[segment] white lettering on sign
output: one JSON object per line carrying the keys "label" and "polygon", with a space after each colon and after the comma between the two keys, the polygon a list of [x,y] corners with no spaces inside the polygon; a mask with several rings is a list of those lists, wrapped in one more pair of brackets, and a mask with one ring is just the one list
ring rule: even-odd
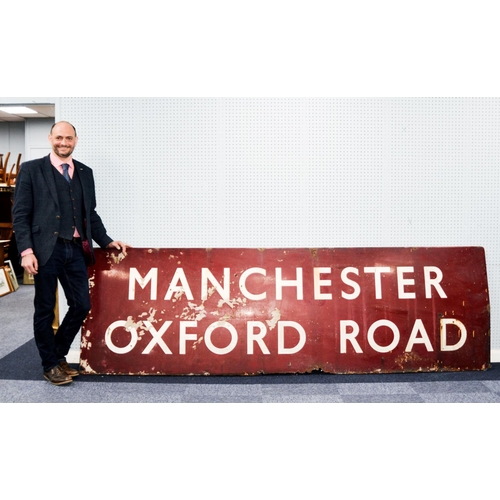
{"label": "white lettering on sign", "polygon": [[321,277],[322,274],[331,274],[331,268],[314,268],[314,300],[332,300],[332,293],[322,293],[321,288],[323,286],[332,286],[332,280],[322,280]]}
{"label": "white lettering on sign", "polygon": [[162,349],[165,354],[172,354],[172,352],[169,348],[164,341],[162,337],[163,335],[173,322],[171,321],[166,321],[158,332],[155,328],[150,321],[144,321],[144,324],[153,337],[142,353],[143,354],[149,354],[153,349],[157,345]]}
{"label": "white lettering on sign", "polygon": [[[401,338],[400,332],[396,324],[388,320],[383,319],[375,322],[369,327],[366,338],[369,346],[376,352],[385,353],[390,352],[397,348],[400,342]],[[467,336],[466,328],[461,321],[452,318],[446,319],[441,318],[440,323],[441,334],[440,343],[440,351],[452,351],[457,350],[464,346]],[[352,320],[341,320],[339,329],[340,335],[340,354],[346,354],[348,342],[356,354],[362,354],[363,351],[358,341],[360,330],[359,324]],[[405,352],[412,352],[415,344],[423,344],[428,352],[434,352],[433,347],[422,320],[417,318],[411,331],[409,339],[405,348]],[[392,333],[392,341],[387,345],[380,345],[375,338],[377,330],[382,327],[387,327]],[[447,329],[448,325],[453,325],[458,328],[460,340],[452,345],[448,345]]]}
{"label": "white lettering on sign", "polygon": [[[443,276],[441,269],[435,266],[424,266],[418,274],[413,266],[367,266],[362,268],[347,267],[340,270],[340,295],[342,299],[350,301],[358,299],[367,287],[377,300],[383,300],[388,291],[396,287],[398,300],[416,300],[417,275],[422,280],[426,299],[432,300],[436,294],[441,298],[448,298],[442,286]],[[207,268],[201,268],[200,296],[203,303],[199,308],[205,310],[204,303],[216,292],[221,298],[220,303],[232,305],[236,301],[263,301],[269,298],[269,285],[273,278],[268,276],[269,271],[259,267],[252,267],[234,274],[239,275],[238,288],[243,298],[231,299],[231,268],[224,268],[222,277],[218,278]],[[292,321],[280,321],[279,311],[274,321],[247,321],[246,326],[246,351],[249,356],[257,352],[267,355],[272,354],[265,335],[277,326],[276,349],[278,355],[296,354],[306,345],[306,330],[299,323]],[[357,354],[363,354],[362,346],[378,353],[388,353],[395,350],[401,342],[401,332],[395,323],[385,318],[366,326],[362,343],[360,327],[355,320],[341,320],[339,327],[340,353],[344,354],[351,349]],[[210,352],[223,357],[235,350],[239,341],[238,331],[225,317],[208,326],[201,336],[197,331],[199,321],[180,321],[178,327],[179,355],[186,355],[188,348],[194,348],[202,342]],[[138,326],[152,336],[141,354],[148,354],[159,348],[165,355],[172,355],[172,351],[164,340],[164,335],[172,325],[173,321],[166,321],[158,331],[150,321],[143,321],[140,326],[129,321],[116,321],[106,330],[105,341],[108,348],[116,354],[126,354],[134,350],[141,339],[137,332]],[[440,351],[455,351],[464,346],[467,338],[467,331],[463,323],[456,319],[440,319]],[[283,268],[275,268],[274,273],[274,291],[276,300],[283,300],[284,289],[291,289],[298,302],[304,300],[304,277],[302,268],[295,268],[295,277],[284,279]],[[128,300],[136,300],[136,285],[145,290],[149,287],[149,300],[157,300],[159,268],[151,268],[144,276],[135,268],[131,268],[129,273]],[[184,297],[189,301],[194,300],[194,294],[183,268],[177,268],[167,283],[164,300],[174,302]],[[332,267],[313,267],[313,300],[329,301],[334,299],[333,288]],[[412,352],[416,345],[423,345],[428,352],[433,352],[434,348],[422,320],[416,318],[405,347],[405,352]],[[128,344],[118,346],[113,341],[113,332],[118,328],[124,328],[130,336]],[[221,334],[217,336],[217,342],[213,340],[215,330],[225,330],[228,335],[225,345],[220,345]],[[452,329],[458,333],[458,340],[450,341]],[[381,329],[386,333],[383,337],[378,336]],[[296,341],[287,341],[291,334]],[[390,339],[381,343],[380,338]]]}
{"label": "white lettering on sign", "polygon": [[206,268],[202,268],[201,285],[201,298],[203,301],[207,300],[209,296],[209,292],[208,283],[210,281],[214,288],[211,290],[210,295],[215,290],[218,292],[222,299],[226,301],[230,300],[230,268],[224,268],[223,286],[221,286],[216,277]]}
{"label": "white lettering on sign", "polygon": [[351,320],[340,320],[340,352],[343,354],[347,352],[347,342],[349,341],[356,353],[360,354],[363,353],[362,349],[357,341],[357,337],[360,331],[359,326],[355,321]]}
{"label": "white lettering on sign", "polygon": [[170,283],[169,287],[165,296],[165,300],[170,300],[175,292],[175,300],[179,299],[184,293],[189,301],[194,299],[186,277],[183,268],[177,268],[175,273]]}
{"label": "white lettering on sign", "polygon": [[[441,319],[440,322],[441,344],[441,351],[455,351],[461,348],[465,344],[467,337],[467,331],[463,323],[458,320],[449,318],[450,319]],[[452,325],[458,328],[460,340],[454,345],[448,345],[447,330],[448,325]]]}
{"label": "white lettering on sign", "polygon": [[404,274],[414,273],[414,267],[397,267],[398,297],[401,299],[415,299],[417,295],[413,292],[409,292],[405,291],[405,286],[414,286],[416,281],[412,278],[404,278]]}
{"label": "white lettering on sign", "polygon": [[[389,352],[395,349],[399,342],[400,338],[400,334],[399,330],[396,325],[392,322],[387,320],[378,320],[370,326],[368,331],[367,338],[369,344],[375,352],[385,353]],[[375,342],[375,333],[377,329],[382,326],[389,328],[393,334],[393,341],[389,345],[385,346],[381,346]]]}
{"label": "white lettering on sign", "polygon": [[[428,299],[432,298],[432,287],[434,287],[438,293],[441,298],[447,298],[447,296],[442,288],[440,284],[443,278],[443,273],[439,268],[432,266],[424,266],[425,288],[425,297]],[[431,273],[435,274],[435,278],[431,278]]]}
{"label": "white lettering on sign", "polygon": [[[304,347],[306,340],[306,333],[303,327],[299,324],[295,322],[291,321],[278,321],[278,354],[294,354],[300,351]],[[285,348],[285,328],[292,328],[296,330],[299,334],[299,340],[297,344],[293,347]]]}
{"label": "white lettering on sign", "polygon": [[296,280],[284,280],[282,277],[282,268],[276,268],[276,300],[282,300],[282,291],[283,287],[297,287],[297,300],[303,300],[303,289],[302,272],[302,268],[296,268]]}
{"label": "white lettering on sign", "polygon": [[143,290],[151,281],[151,289],[150,300],[156,300],[157,296],[158,272],[158,268],[152,268],[144,278],[139,273],[136,268],[131,268],[129,275],[129,289],[128,300],[135,300],[135,283],[137,282]]}
{"label": "white lettering on sign", "polygon": [[240,290],[244,296],[250,300],[255,301],[266,300],[266,291],[259,294],[254,294],[248,291],[246,284],[246,279],[253,274],[260,274],[266,277],[266,270],[261,268],[250,268],[242,273],[239,282],[239,286]]}
{"label": "white lettering on sign", "polygon": [[186,342],[191,341],[196,342],[198,338],[197,333],[187,333],[187,328],[197,328],[197,321],[181,321],[180,324],[179,335],[180,333],[179,344],[179,354],[184,355],[186,354]]}
{"label": "white lettering on sign", "polygon": [[389,273],[392,269],[388,267],[365,267],[364,272],[368,274],[373,273],[374,274],[375,288],[375,299],[382,299],[382,284],[381,277],[382,273]]}
{"label": "white lettering on sign", "polygon": [[424,344],[428,352],[433,352],[434,350],[431,343],[423,323],[421,319],[417,319],[414,324],[408,343],[405,349],[405,352],[411,352],[415,344]]}
{"label": "white lettering on sign", "polygon": [[[105,334],[105,342],[107,347],[113,352],[117,354],[126,354],[133,350],[136,345],[138,340],[138,336],[136,328],[131,326],[127,326],[127,321],[121,320],[115,322],[108,327]],[[130,341],[128,345],[122,347],[118,347],[113,343],[112,339],[112,335],[115,329],[120,327],[125,328],[130,334]]]}
{"label": "white lettering on sign", "polygon": [[[158,331],[149,320],[139,326],[127,319],[127,321],[121,320],[116,321],[109,326],[105,334],[105,344],[112,353],[123,355],[135,350],[140,337],[137,331],[139,327],[151,334],[151,339],[141,353],[147,355],[157,346],[167,355],[174,354],[162,338],[174,322],[166,321]],[[226,321],[217,321],[207,327],[202,337],[198,337],[198,333],[188,333],[188,329],[197,329],[198,321],[180,321],[178,331],[180,355],[186,355],[188,342],[199,344],[203,339],[208,351],[221,356],[231,353],[238,346],[239,334],[235,326]],[[365,343],[374,351],[380,353],[387,353],[395,350],[401,342],[401,335],[396,323],[381,318],[368,327]],[[306,344],[307,336],[305,329],[299,323],[292,321],[277,321],[277,355],[287,355],[299,353]],[[441,318],[440,323],[440,351],[456,351],[464,346],[467,338],[467,331],[463,323],[454,318]],[[264,355],[271,355],[270,351],[264,340],[267,334],[266,324],[259,321],[248,321],[246,329],[246,351],[249,356],[255,354],[255,344]],[[352,320],[340,320],[340,354],[347,354],[349,344],[356,354],[360,354],[364,352],[359,343],[360,329],[358,323]],[[411,352],[416,344],[423,344],[428,352],[434,352],[433,347],[422,320],[416,319],[404,351]],[[223,329],[229,332],[230,341],[224,346],[215,345],[212,340],[213,332],[218,329]],[[113,342],[113,332],[119,328],[126,330],[130,336],[128,344],[120,347]],[[393,337],[387,345],[383,345],[377,341],[377,331],[382,328],[388,329]],[[458,341],[449,344],[449,328],[458,329]],[[287,347],[287,332],[299,340],[293,341],[289,339]]]}
{"label": "white lettering on sign", "polygon": [[[266,355],[271,355],[269,350],[264,342],[264,337],[266,336],[267,330],[266,325],[259,321],[249,321],[247,324],[247,352],[250,356],[254,354],[254,343],[258,344],[261,352]],[[255,333],[257,329],[259,333]]]}
{"label": "white lettering on sign", "polygon": [[[122,355],[130,353],[137,345],[140,338],[138,328],[149,332],[152,338],[141,353],[145,355],[150,354],[157,345],[166,355],[173,355],[172,351],[164,341],[163,336],[172,325],[172,321],[166,321],[158,332],[150,321],[145,321],[140,326],[124,320],[119,320],[111,324],[105,332],[105,344],[111,352]],[[196,344],[203,340],[208,350],[215,354],[223,356],[232,352],[236,347],[239,341],[238,331],[232,324],[226,321],[217,321],[207,327],[201,339],[197,333],[188,333],[188,329],[198,327],[198,321],[179,321],[179,355],[186,355],[188,342]],[[305,346],[307,338],[306,331],[299,323],[291,321],[278,321],[277,352],[280,355],[296,354]],[[250,320],[247,324],[247,337],[246,348],[249,355],[254,354],[254,344],[258,345],[262,353],[269,355],[270,351],[264,341],[268,329],[264,323]],[[216,346],[212,340],[213,332],[218,329],[225,329],[230,335],[230,340],[226,346]],[[130,336],[129,344],[121,347],[117,346],[113,340],[113,332],[119,328],[124,329]],[[293,339],[287,341],[287,337],[298,336],[298,340],[294,343]]]}
{"label": "white lettering on sign", "polygon": [[[416,293],[407,288],[415,286],[415,279],[406,276],[415,272],[414,267],[404,266],[396,267],[396,274],[399,299],[416,299]],[[431,266],[423,268],[424,276],[425,298],[432,299],[432,288],[435,289],[441,298],[447,298],[445,293],[440,284],[443,278],[442,271],[436,267]],[[351,275],[359,276],[359,269],[352,267],[348,267],[342,270],[341,275],[342,282],[352,288],[352,291],[342,291],[342,297],[348,300],[353,300],[359,297],[361,293],[361,288],[358,282],[348,277]],[[375,298],[379,300],[383,298],[382,279],[382,274],[388,274],[392,272],[391,267],[364,267],[364,274],[374,274]]]}
{"label": "white lettering on sign", "polygon": [[[204,339],[208,349],[215,354],[224,355],[229,353],[234,350],[237,344],[238,340],[238,334],[235,328],[229,323],[225,321],[220,321],[212,324],[206,329]],[[220,348],[215,346],[212,342],[211,336],[213,331],[219,328],[223,328],[230,332],[231,339],[230,343],[224,348]]]}
{"label": "white lettering on sign", "polygon": [[[376,300],[384,299],[384,283],[388,275],[395,275],[398,294],[397,298],[403,300],[413,300],[417,298],[415,287],[416,283],[414,266],[399,266],[394,269],[386,266],[369,266],[363,268],[363,274],[368,275],[373,275],[373,287]],[[208,268],[201,268],[201,284],[200,297],[204,302],[216,291],[227,304],[231,301],[231,284],[230,280],[231,272],[229,268],[225,268],[220,282]],[[150,300],[156,300],[158,284],[158,268],[151,268],[143,278],[136,268],[131,268],[129,275],[129,287],[128,300],[136,300],[136,283],[143,289],[150,285]],[[283,288],[295,288],[296,299],[300,301],[304,300],[304,281],[302,268],[295,268],[295,279],[283,279],[283,268],[276,268],[274,277],[275,285],[275,300],[283,300]],[[188,300],[194,300],[193,293],[183,268],[177,268],[168,285],[164,300],[178,301],[183,295]],[[363,290],[356,277],[360,278],[360,269],[353,267],[347,267],[341,270],[340,277],[342,283],[348,287],[341,290],[341,297],[346,300],[354,300],[360,297]],[[267,270],[260,268],[254,267],[243,271],[240,276],[238,284],[240,293],[248,300],[257,301],[267,300],[268,296],[266,290],[249,290],[247,282],[251,276],[260,275],[267,279]],[[424,266],[423,271],[423,279],[426,299],[433,299],[433,290],[442,298],[448,298],[441,285],[443,274],[439,268],[434,266]],[[327,289],[332,287],[332,279],[323,279],[323,275],[332,275],[332,268],[325,267],[313,268],[313,282],[314,300],[333,300],[333,294]]]}
{"label": "white lettering on sign", "polygon": [[358,283],[348,278],[348,274],[355,274],[359,276],[359,272],[356,268],[350,267],[346,267],[348,268],[343,269],[341,273],[341,278],[344,283],[349,286],[353,288],[353,292],[349,293],[342,291],[341,294],[342,298],[349,300],[353,300],[359,297],[360,293],[361,293],[361,289]]}

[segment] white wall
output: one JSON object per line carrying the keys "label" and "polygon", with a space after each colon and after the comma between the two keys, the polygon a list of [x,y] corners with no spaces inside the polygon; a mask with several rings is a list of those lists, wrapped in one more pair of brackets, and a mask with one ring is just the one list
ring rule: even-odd
{"label": "white wall", "polygon": [[17,162],[18,154],[22,154],[24,159],[25,143],[25,139],[24,122],[0,122],[0,153],[4,154],[4,162],[6,157],[6,153],[11,152],[8,163],[9,170],[13,164]]}
{"label": "white wall", "polygon": [[28,119],[25,123],[26,146],[25,144],[26,153],[24,156],[25,161],[45,156],[50,153],[51,149],[50,145],[48,141],[48,137],[51,128],[54,123],[54,119]]}
{"label": "white wall", "polygon": [[482,246],[486,249],[492,309],[492,349],[500,349],[500,250],[498,242],[500,135],[500,98],[104,98],[62,97],[56,118],[69,120],[77,127],[80,141],[74,156],[94,168],[98,192],[98,207],[111,235],[138,247],[294,247],[435,246]]}
{"label": "white wall", "polygon": [[[47,136],[54,121],[53,119],[28,119],[23,122],[4,122],[0,123],[0,152],[3,153],[10,151],[11,155],[9,161],[10,164],[17,160],[18,154],[22,153],[22,161],[32,159],[47,154],[50,150],[47,140]],[[55,104],[57,109],[59,105],[59,97],[0,97],[0,104],[17,104],[21,105],[38,104]]]}

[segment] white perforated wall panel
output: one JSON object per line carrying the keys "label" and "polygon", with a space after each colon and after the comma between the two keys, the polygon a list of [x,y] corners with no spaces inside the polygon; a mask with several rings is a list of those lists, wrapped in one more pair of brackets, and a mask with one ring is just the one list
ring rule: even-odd
{"label": "white perforated wall panel", "polygon": [[73,121],[81,138],[74,156],[95,169],[99,210],[111,235],[138,247],[282,247],[453,246],[478,245],[486,248],[492,310],[492,349],[500,349],[500,251],[498,238],[500,138],[500,98],[126,98],[65,98],[61,98],[57,118]]}

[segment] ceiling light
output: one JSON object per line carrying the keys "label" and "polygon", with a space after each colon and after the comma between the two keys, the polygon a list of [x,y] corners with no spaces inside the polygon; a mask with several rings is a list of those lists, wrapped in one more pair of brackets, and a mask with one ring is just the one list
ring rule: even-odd
{"label": "ceiling light", "polygon": [[0,111],[11,114],[19,115],[30,114],[37,114],[37,112],[27,107],[23,106],[9,106],[5,107],[0,107]]}

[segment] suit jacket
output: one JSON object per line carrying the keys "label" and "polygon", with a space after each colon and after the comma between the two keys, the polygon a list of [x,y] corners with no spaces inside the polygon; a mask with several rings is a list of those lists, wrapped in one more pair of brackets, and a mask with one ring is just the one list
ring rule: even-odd
{"label": "suit jacket", "polygon": [[[58,237],[61,220],[60,211],[52,163],[49,156],[25,162],[21,166],[16,182],[13,211],[13,226],[19,254],[31,247],[40,265],[44,265],[52,254]],[[104,248],[113,240],[108,235],[100,217],[96,211],[95,185],[92,170],[80,162],[72,160],[81,182],[83,192],[84,218],[87,232],[82,237],[90,242],[94,241],[100,246]]]}

